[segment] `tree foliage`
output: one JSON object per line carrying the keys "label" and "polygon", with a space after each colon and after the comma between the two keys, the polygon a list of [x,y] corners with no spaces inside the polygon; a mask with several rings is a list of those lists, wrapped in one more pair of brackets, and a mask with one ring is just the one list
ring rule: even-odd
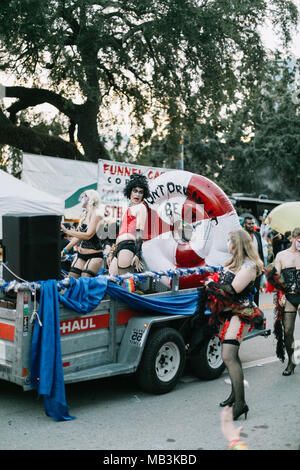
{"label": "tree foliage", "polygon": [[272,62],[264,83],[258,88],[251,100],[246,100],[238,111],[232,118],[223,134],[228,146],[227,153],[230,157],[223,169],[223,177],[230,181],[234,181],[238,178],[240,191],[254,193],[266,193],[271,197],[281,199],[299,199],[300,193],[300,99],[300,60],[284,59],[277,55]]}
{"label": "tree foliage", "polygon": [[[229,194],[236,192],[251,193],[255,196],[263,193],[274,199],[300,199],[300,170],[300,62],[289,58],[284,59],[277,54],[266,66],[265,80],[252,93],[245,96],[233,106],[203,121],[191,132],[187,132],[184,137],[185,145],[184,159],[185,169],[206,176],[216,182]],[[167,154],[171,145],[168,139],[158,140],[141,153],[140,160],[148,158],[153,165],[162,153]],[[179,155],[178,140],[176,154]]]}
{"label": "tree foliage", "polygon": [[[121,101],[131,120],[145,130],[149,138],[155,133],[163,115],[168,121],[171,129],[175,132],[183,125],[189,128],[202,116],[219,110],[221,106],[233,100],[237,89],[242,93],[255,88],[263,76],[265,53],[257,29],[268,15],[285,42],[289,40],[290,28],[297,20],[297,10],[292,1],[279,0],[139,0],[7,0],[0,3],[0,56],[1,70],[15,76],[15,86],[6,86],[6,96],[16,99],[8,108],[0,112],[0,143],[13,145],[17,148],[38,153],[73,158],[84,158],[92,161],[107,157],[108,153],[100,137],[106,124],[104,116],[117,99]],[[52,105],[68,119],[70,139],[64,139],[39,133],[29,127],[24,128],[17,120],[20,112],[45,102]],[[148,113],[153,123],[150,129],[146,129],[145,117]],[[74,143],[75,131],[80,145],[79,150]]]}

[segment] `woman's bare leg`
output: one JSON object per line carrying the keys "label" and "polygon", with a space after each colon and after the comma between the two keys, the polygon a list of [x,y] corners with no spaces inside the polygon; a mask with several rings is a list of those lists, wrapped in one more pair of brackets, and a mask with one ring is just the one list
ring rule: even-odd
{"label": "woman's bare leg", "polygon": [[86,262],[84,269],[82,273],[82,277],[92,277],[96,276],[99,272],[103,264],[103,259],[101,258],[92,258]]}

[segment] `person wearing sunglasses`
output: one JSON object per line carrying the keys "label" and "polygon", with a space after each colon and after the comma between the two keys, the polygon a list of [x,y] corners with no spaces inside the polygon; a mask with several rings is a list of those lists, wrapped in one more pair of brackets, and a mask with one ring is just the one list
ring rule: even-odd
{"label": "person wearing sunglasses", "polygon": [[142,269],[141,258],[141,254],[143,239],[143,233],[147,217],[147,205],[144,199],[150,196],[147,178],[144,175],[132,174],[124,189],[124,194],[129,200],[129,206],[123,218],[117,239],[108,257],[107,261],[109,268],[109,274],[114,275],[120,275],[132,272],[136,269],[140,273]]}

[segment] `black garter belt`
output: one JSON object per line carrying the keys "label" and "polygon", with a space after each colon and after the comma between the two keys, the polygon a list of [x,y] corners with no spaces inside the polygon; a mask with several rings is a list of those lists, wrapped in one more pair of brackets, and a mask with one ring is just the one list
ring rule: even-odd
{"label": "black garter belt", "polygon": [[286,293],[285,296],[288,301],[297,309],[300,304],[300,294],[292,294]]}
{"label": "black garter belt", "polygon": [[224,339],[222,343],[223,344],[231,344],[239,347],[240,345],[239,341],[235,339]]}
{"label": "black garter belt", "polygon": [[101,252],[97,253],[95,253],[83,254],[79,253],[77,254],[78,258],[83,260],[86,261],[87,261],[93,258],[102,258],[103,260],[103,253]]}

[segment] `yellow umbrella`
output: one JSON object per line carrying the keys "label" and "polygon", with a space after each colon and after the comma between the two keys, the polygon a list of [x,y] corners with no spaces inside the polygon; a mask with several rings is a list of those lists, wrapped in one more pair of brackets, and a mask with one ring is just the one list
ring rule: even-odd
{"label": "yellow umbrella", "polygon": [[275,207],[268,215],[266,219],[266,223],[269,224],[272,229],[284,235],[285,231],[292,231],[296,227],[300,227],[300,201],[291,202],[283,203]]}

